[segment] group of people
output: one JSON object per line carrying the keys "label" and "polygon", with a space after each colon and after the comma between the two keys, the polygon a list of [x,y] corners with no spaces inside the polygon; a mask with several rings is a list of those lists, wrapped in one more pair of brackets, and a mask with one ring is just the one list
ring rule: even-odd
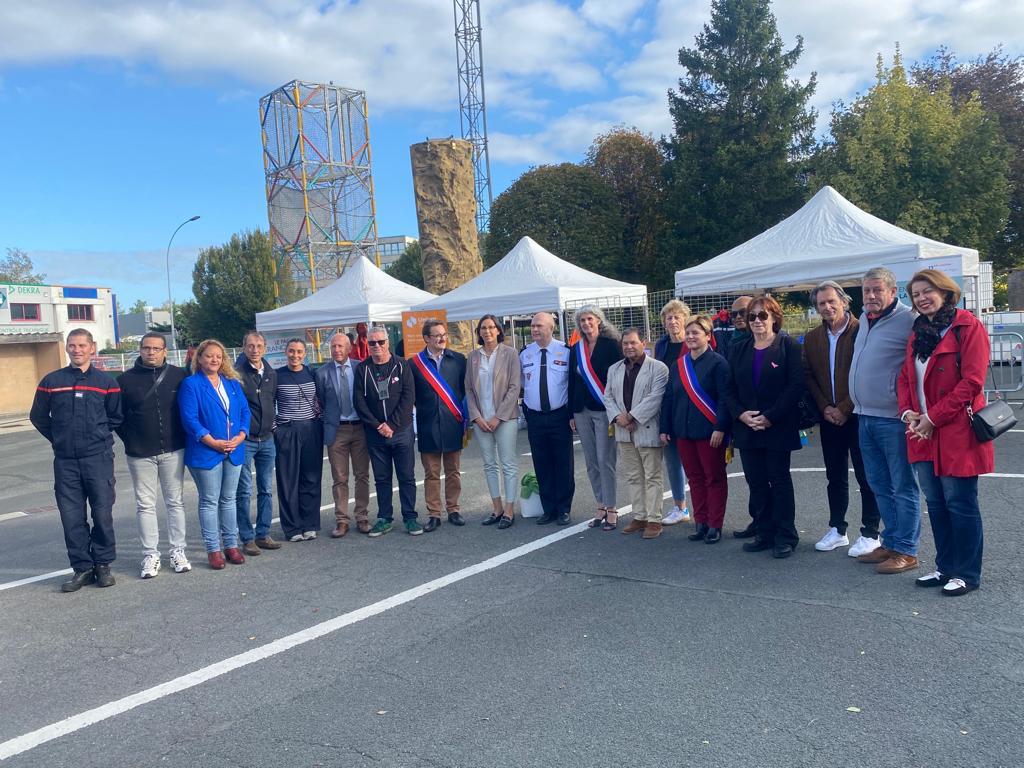
{"label": "group of people", "polygon": [[[937,270],[922,270],[907,285],[916,311],[899,302],[894,274],[878,267],[863,277],[864,312],[859,320],[850,314],[850,298],[838,283],[826,280],[810,293],[822,321],[801,343],[784,331],[782,308],[771,295],[736,298],[728,322],[692,313],[679,299],[668,302],[660,313],[666,332],[650,352],[642,330],[616,330],[596,305],[576,311],[578,339],[569,346],[554,337],[555,317],[542,311],[531,318],[532,343],[516,355],[495,315],[485,315],[475,324],[477,346],[468,357],[448,348],[447,325],[434,319],[423,323],[424,350],[406,359],[392,354],[386,328],[373,326],[358,336],[367,358],[354,360],[352,339],[342,332],[329,339],[331,361],[311,371],[302,338],[286,342],[286,365],[275,370],[265,359],[266,339],[256,330],[245,335],[242,355],[232,364],[222,343],[207,339],[196,347],[190,372],[167,363],[166,341],[159,332],[144,335],[134,367],[115,379],[91,365],[96,343],[83,328],[67,334],[68,366],[43,377],[32,408],[31,422],[53,444],[56,495],[73,575],[61,588],[72,593],[87,584],[113,585],[110,564],[115,559],[113,432],[122,438],[135,494],[143,578],[154,578],[161,568],[156,498],[164,498],[171,567],[188,572],[182,492],[186,466],[198,489],[198,517],[210,568],[217,570],[282,546],[270,536],[275,475],[281,528],[290,543],[315,539],[319,532],[323,447],[330,463],[336,539],[350,532],[349,491],[353,484],[355,530],[376,539],[394,527],[392,483],[396,481],[403,527],[411,536],[466,522],[461,509],[461,456],[471,426],[480,448],[492,508],[482,524],[504,529],[514,525],[519,472],[516,444],[521,397],[542,509],[538,524],[568,525],[575,491],[573,436],[578,434],[596,507],[589,527],[606,532],[618,529],[616,486],[621,471],[631,494],[632,519],[620,532],[655,539],[667,525],[691,518],[685,492],[689,478],[694,542],[721,542],[728,498],[727,463],[738,450],[749,491],[749,524],[733,532],[745,549],[787,559],[798,545],[790,459],[801,446],[801,414],[811,410],[818,420],[827,481],[828,531],[814,547],[822,552],[849,546],[848,553],[885,574],[916,569],[920,528],[919,485],[927,501],[937,551],[935,571],[916,580],[947,595],[965,594],[980,585],[982,542],[976,477],[993,469],[993,447],[974,438],[968,408],[981,409],[989,350],[987,333],[975,316],[958,308],[958,284]],[[852,546],[847,535],[848,462],[852,461],[862,500],[860,536]],[[414,467],[417,448],[424,473],[425,526],[417,518]],[[674,500],[669,515],[662,515],[665,474]],[[378,514],[371,526],[369,511],[371,466]],[[256,516],[249,509],[255,482]]]}

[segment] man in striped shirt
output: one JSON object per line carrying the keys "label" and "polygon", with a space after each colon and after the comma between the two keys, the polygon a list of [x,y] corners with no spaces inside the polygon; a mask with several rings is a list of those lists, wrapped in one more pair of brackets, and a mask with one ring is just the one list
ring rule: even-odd
{"label": "man in striped shirt", "polygon": [[122,422],[120,387],[110,375],[91,366],[91,357],[96,353],[96,345],[89,330],[78,328],[68,332],[66,347],[69,365],[46,375],[39,384],[30,413],[31,424],[52,444],[54,452],[55,495],[62,522],[69,561],[75,574],[60,588],[65,592],[75,592],[83,586],[94,582],[100,587],[112,586],[115,582],[109,567],[116,557],[112,510],[115,498],[114,485],[113,432]]}

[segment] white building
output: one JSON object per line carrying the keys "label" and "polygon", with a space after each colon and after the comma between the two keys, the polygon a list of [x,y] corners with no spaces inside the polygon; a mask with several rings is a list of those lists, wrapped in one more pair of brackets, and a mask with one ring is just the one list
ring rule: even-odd
{"label": "white building", "polygon": [[100,348],[115,345],[118,337],[113,294],[109,288],[11,284],[0,284],[0,335],[60,334],[63,343],[69,330],[80,327],[90,331]]}

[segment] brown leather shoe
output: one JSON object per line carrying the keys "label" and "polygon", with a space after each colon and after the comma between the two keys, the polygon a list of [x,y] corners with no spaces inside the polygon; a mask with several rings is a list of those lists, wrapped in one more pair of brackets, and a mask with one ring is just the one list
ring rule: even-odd
{"label": "brown leather shoe", "polygon": [[647,522],[644,529],[642,536],[643,539],[653,539],[658,537],[662,533],[663,525],[659,522]]}
{"label": "brown leather shoe", "polygon": [[331,538],[341,538],[345,536],[348,532],[349,527],[347,523],[338,523],[335,527],[331,534]]}
{"label": "brown leather shoe", "polygon": [[258,556],[262,553],[260,549],[254,541],[248,541],[243,544],[242,549],[245,555],[254,556]]}
{"label": "brown leather shoe", "polygon": [[901,553],[895,553],[892,557],[881,563],[876,566],[876,572],[882,574],[892,574],[899,573],[914,569],[918,567],[918,558]]}
{"label": "brown leather shoe", "polygon": [[359,533],[364,534],[368,534],[371,529],[371,525],[368,520],[360,520],[356,522],[356,527]]}
{"label": "brown leather shoe", "polygon": [[276,550],[281,548],[281,543],[274,540],[269,536],[255,539],[255,543],[260,549],[267,550]]}
{"label": "brown leather shoe", "polygon": [[879,547],[871,552],[858,556],[857,560],[863,563],[876,564],[884,562],[898,553],[883,547]]}
{"label": "brown leather shoe", "polygon": [[633,519],[622,529],[621,533],[626,535],[645,530],[647,525],[646,521],[642,520]]}

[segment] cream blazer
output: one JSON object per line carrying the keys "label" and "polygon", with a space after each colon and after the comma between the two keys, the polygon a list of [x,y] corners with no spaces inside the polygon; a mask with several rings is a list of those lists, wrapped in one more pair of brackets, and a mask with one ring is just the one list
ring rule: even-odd
{"label": "cream blazer", "polygon": [[[495,351],[492,368],[493,398],[496,417],[503,422],[518,418],[518,404],[521,388],[521,370],[518,355],[513,347],[500,342]],[[482,417],[478,385],[478,376],[483,353],[479,348],[471,352],[468,361],[465,383],[470,422]]]}
{"label": "cream blazer", "polygon": [[[615,424],[615,442],[631,442],[638,448],[661,448],[660,433],[660,414],[662,401],[669,375],[668,368],[661,362],[646,355],[635,382],[630,415],[639,423],[634,433]],[[610,367],[603,399],[610,424],[617,415],[626,411],[623,399],[623,387],[625,372],[625,360],[617,362]]]}

